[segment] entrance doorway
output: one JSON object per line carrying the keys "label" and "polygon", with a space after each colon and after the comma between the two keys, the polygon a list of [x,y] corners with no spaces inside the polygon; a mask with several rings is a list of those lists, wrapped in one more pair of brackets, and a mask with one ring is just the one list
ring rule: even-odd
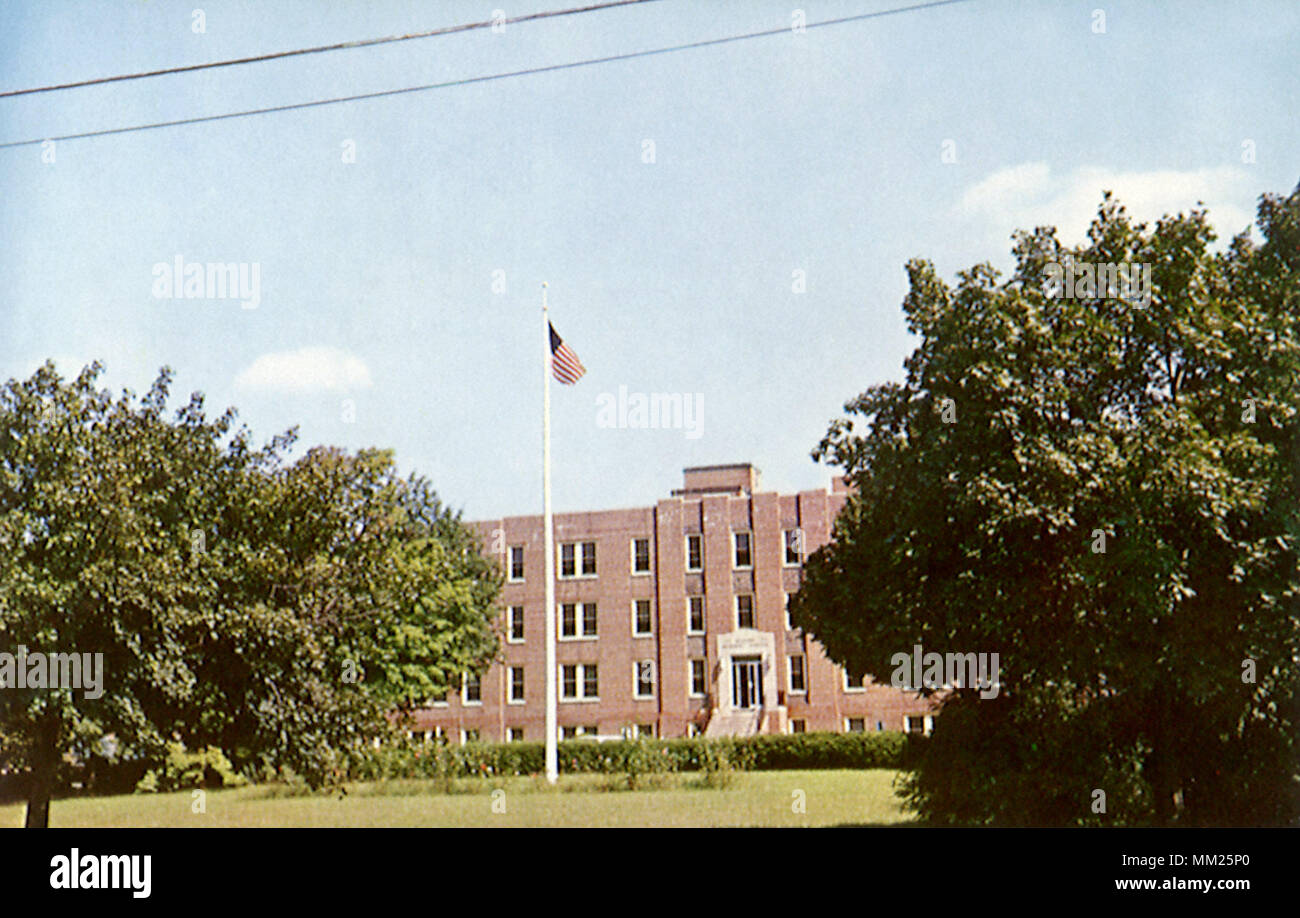
{"label": "entrance doorway", "polygon": [[761,708],[763,704],[762,673],[761,657],[734,657],[732,663],[732,671],[733,707],[739,709],[748,709]]}

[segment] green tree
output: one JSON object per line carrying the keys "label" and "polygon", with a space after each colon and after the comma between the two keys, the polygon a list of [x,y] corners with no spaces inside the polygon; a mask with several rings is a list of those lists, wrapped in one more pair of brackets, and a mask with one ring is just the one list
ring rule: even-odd
{"label": "green tree", "polygon": [[390,730],[392,715],[448,690],[463,671],[483,668],[497,647],[489,614],[501,577],[477,549],[473,536],[419,477],[399,478],[387,452],[317,449],[287,465],[292,432],[254,450],[231,410],[209,421],[197,394],[169,420],[164,414],[172,375],[165,369],[138,405],[129,391],[116,399],[95,387],[99,364],[65,382],[48,363],[26,381],[10,380],[0,393],[0,652],[103,654],[103,695],[92,699],[84,689],[0,688],[0,764],[31,771],[27,825],[44,826],[60,763],[69,756],[86,763],[108,755],[161,762],[171,741],[229,752],[237,763],[289,768],[316,786],[327,782],[341,754]]}
{"label": "green tree", "polygon": [[[811,558],[791,616],[848,668],[890,681],[893,654],[912,651],[999,653],[1001,692],[989,700],[970,687],[946,693],[934,734],[908,784],[908,804],[929,821],[958,824],[1276,824],[1297,818],[1300,644],[1300,193],[1264,197],[1257,210],[1262,245],[1243,233],[1218,254],[1203,210],[1135,226],[1108,193],[1082,247],[1066,249],[1050,227],[1016,234],[1016,273],[1003,283],[987,263],[961,273],[951,288],[923,261],[912,261],[904,312],[921,343],[907,361],[905,381],[874,386],[851,401],[812,455],[844,469],[856,490],[834,527],[834,540]],[[1149,264],[1154,285],[1147,304],[1075,286],[1066,297],[1049,288],[1049,265]]]}

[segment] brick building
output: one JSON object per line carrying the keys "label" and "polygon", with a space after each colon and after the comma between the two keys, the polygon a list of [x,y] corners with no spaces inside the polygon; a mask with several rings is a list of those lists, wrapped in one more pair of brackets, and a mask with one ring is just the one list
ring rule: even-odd
{"label": "brick building", "polygon": [[[827,658],[819,644],[790,625],[785,608],[788,597],[799,588],[804,556],[829,540],[832,523],[848,496],[841,478],[828,490],[785,495],[758,491],[758,471],[746,463],[685,469],[683,487],[652,507],[555,515],[558,694],[560,736],[648,734],[661,737],[815,731],[930,730],[930,703],[898,689],[851,678]],[[545,727],[543,526],[540,515],[477,522],[487,551],[500,558],[505,569],[502,657],[480,678],[466,680],[460,692],[415,715],[414,733],[452,740],[543,740]]]}

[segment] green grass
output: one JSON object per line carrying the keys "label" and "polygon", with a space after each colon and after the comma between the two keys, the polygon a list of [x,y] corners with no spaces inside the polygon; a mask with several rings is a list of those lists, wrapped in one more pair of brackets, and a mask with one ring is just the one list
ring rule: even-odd
{"label": "green grass", "polygon": [[[870,770],[740,772],[726,789],[700,787],[698,774],[650,776],[653,788],[626,791],[617,775],[564,775],[553,789],[537,778],[460,779],[451,795],[438,793],[432,781],[397,781],[350,785],[347,797],[305,794],[277,785],[207,791],[205,813],[193,813],[191,792],[57,800],[51,805],[51,827],[596,827],[725,827],[762,826],[905,825],[908,821],[893,790],[895,770]],[[0,827],[21,826],[24,812],[22,804],[0,805]],[[806,812],[794,812],[795,791],[802,791]],[[494,798],[498,808],[504,799],[505,813],[493,812]]]}

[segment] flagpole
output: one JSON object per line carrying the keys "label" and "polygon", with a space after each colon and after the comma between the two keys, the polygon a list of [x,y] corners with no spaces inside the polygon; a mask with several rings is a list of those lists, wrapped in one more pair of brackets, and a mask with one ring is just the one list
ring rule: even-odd
{"label": "flagpole", "polygon": [[552,357],[547,299],[547,282],[542,282],[542,310],[544,343],[543,382],[543,535],[545,590],[544,616],[545,620],[545,765],[547,781],[553,785],[558,780],[558,754],[556,630],[555,585],[555,558],[551,496],[550,417],[550,382]]}

